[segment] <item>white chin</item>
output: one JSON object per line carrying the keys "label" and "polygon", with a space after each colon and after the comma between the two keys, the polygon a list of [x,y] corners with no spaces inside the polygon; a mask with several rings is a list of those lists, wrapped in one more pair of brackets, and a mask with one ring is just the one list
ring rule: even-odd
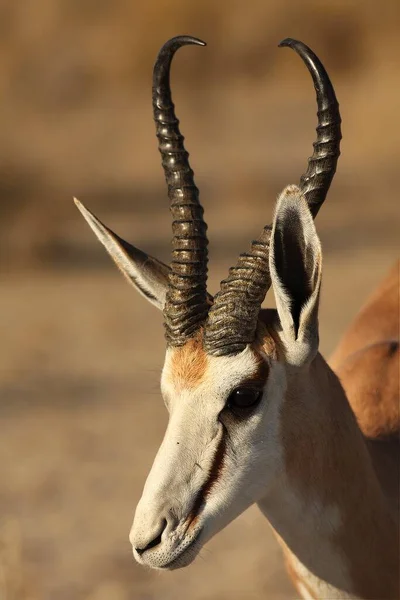
{"label": "white chin", "polygon": [[192,563],[194,561],[202,547],[202,544],[196,543],[190,547],[186,550],[180,555],[171,562],[165,566],[160,568],[164,569],[162,570],[167,570],[171,571],[185,567]]}
{"label": "white chin", "polygon": [[187,566],[194,561],[202,547],[203,543],[199,539],[200,535],[197,535],[187,547],[183,546],[181,553],[178,549],[169,553],[168,550],[162,550],[162,549],[139,556],[134,551],[134,558],[141,564],[157,570],[175,570]]}

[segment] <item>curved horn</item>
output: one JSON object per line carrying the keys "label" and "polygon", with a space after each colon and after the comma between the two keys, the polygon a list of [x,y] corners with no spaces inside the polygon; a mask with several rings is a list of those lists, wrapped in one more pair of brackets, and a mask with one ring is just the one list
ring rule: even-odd
{"label": "curved horn", "polygon": [[325,199],[336,170],[337,162],[340,155],[341,125],[341,120],[338,103],[333,86],[324,67],[319,59],[308,46],[301,42],[287,37],[278,45],[282,47],[289,47],[297,52],[305,64],[312,77],[316,93],[318,112],[317,140],[313,143],[314,148],[313,155],[309,158],[307,171],[303,174],[300,180],[300,188],[306,199],[314,219]]}
{"label": "curved horn", "polygon": [[207,353],[216,356],[236,354],[244,349],[246,345],[254,341],[259,311],[266,294],[271,284],[269,269],[269,248],[272,226],[266,226],[258,239],[252,242],[249,252],[241,254],[235,267],[230,268],[228,277],[221,282],[219,292],[215,295],[213,304],[210,308],[204,336],[204,346]]}
{"label": "curved horn", "polygon": [[170,68],[174,54],[181,46],[192,44],[204,46],[204,42],[196,38],[188,36],[178,36],[167,41],[160,51],[154,67],[152,96],[154,117],[161,156],[167,184],[173,221],[172,258],[164,314],[167,343],[171,346],[182,346],[197,330],[205,320],[209,306],[206,293],[208,243],[206,233],[207,227],[203,219],[203,210],[199,201],[199,192],[194,182],[193,174],[183,142],[184,139],[179,130],[179,122],[175,115],[170,88]]}
{"label": "curved horn", "polygon": [[[205,331],[205,348],[208,353],[214,355],[226,355],[238,353],[254,340],[260,307],[271,284],[269,269],[269,248],[272,226],[266,226],[258,239],[253,241],[249,252],[241,255],[236,266],[230,269],[228,278],[221,282],[221,288],[214,298],[214,303],[210,309]],[[312,76],[316,91],[318,111],[317,139],[314,145],[314,152],[309,160],[307,172],[301,177],[300,188],[306,199],[313,217],[315,217],[325,199],[335,172],[340,150],[341,131],[340,126],[341,121],[338,104],[333,87],[323,65],[315,54],[302,42],[287,38],[281,42],[278,46],[288,46],[294,49],[303,60]]]}

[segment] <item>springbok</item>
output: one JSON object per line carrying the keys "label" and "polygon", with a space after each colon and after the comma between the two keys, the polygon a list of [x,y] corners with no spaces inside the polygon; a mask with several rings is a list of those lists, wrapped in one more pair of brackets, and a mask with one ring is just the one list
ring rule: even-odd
{"label": "springbok", "polygon": [[[248,252],[241,255],[214,298],[206,291],[207,263],[206,225],[172,102],[169,79],[172,58],[181,45],[205,43],[187,35],[168,40],[158,55],[153,74],[153,110],[173,219],[172,261],[170,267],[124,241],[76,200],[79,210],[129,282],[164,314],[167,347],[161,382],[162,395],[169,413],[169,424],[137,507],[130,536],[135,560],[152,568],[172,570],[190,564],[207,541],[255,502],[271,525],[284,552],[289,573],[302,598],[399,598],[398,466],[399,424],[397,373],[399,352],[398,329],[398,265],[363,311],[339,347],[333,362],[337,375],[318,352],[318,311],[322,266],[321,246],[313,221],[325,199],[337,166],[341,134],[339,109],[332,84],[318,57],[304,44],[289,38],[280,43],[298,52],[314,80],[318,107],[317,141],[299,186],[288,185],[278,198],[272,226],[266,226]],[[277,309],[261,310],[261,304],[272,283]]]}

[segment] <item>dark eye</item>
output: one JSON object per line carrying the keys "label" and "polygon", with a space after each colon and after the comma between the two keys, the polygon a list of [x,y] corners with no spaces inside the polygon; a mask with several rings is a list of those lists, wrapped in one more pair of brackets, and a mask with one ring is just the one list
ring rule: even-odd
{"label": "dark eye", "polygon": [[227,404],[228,408],[235,409],[247,409],[252,407],[256,405],[260,400],[262,396],[262,391],[260,390],[248,388],[235,388],[228,398]]}

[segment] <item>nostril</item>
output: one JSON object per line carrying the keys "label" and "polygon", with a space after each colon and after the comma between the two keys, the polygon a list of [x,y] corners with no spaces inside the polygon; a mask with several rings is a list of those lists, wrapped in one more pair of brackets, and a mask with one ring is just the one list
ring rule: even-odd
{"label": "nostril", "polygon": [[140,555],[141,555],[146,551],[150,549],[155,547],[160,544],[162,539],[162,535],[167,525],[167,521],[164,519],[161,525],[161,529],[159,534],[144,547],[141,548],[135,547],[136,552]]}

